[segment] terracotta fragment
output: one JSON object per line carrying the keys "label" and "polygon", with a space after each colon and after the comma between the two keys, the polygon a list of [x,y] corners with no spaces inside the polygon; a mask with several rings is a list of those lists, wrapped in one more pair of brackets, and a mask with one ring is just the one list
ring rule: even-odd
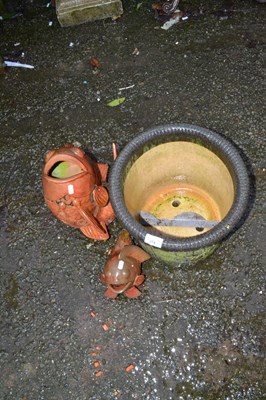
{"label": "terracotta fragment", "polygon": [[108,331],[110,329],[108,325],[107,324],[103,324],[102,326],[103,330]]}
{"label": "terracotta fragment", "polygon": [[134,370],[135,366],[132,364],[131,364],[127,366],[125,370],[126,370],[127,374],[128,373]]}
{"label": "terracotta fragment", "polygon": [[97,368],[101,366],[101,363],[99,361],[95,361],[94,364],[94,368]]}

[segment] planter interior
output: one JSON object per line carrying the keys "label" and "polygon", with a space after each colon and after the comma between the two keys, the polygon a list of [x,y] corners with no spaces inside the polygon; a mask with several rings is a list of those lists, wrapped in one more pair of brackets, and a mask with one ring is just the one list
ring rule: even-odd
{"label": "planter interior", "polygon": [[[188,124],[172,124],[158,127],[145,132],[135,137],[120,153],[111,171],[109,182],[111,202],[117,217],[123,226],[138,243],[154,257],[166,262],[177,264],[194,262],[207,257],[225,239],[238,228],[247,210],[249,195],[249,180],[246,167],[236,147],[224,137],[207,129]],[[180,222],[172,224],[168,224],[176,218],[179,219],[188,213],[193,216],[194,221],[185,222],[187,226],[181,226]],[[143,218],[143,212],[157,218],[157,223],[151,223]],[[202,221],[201,226],[197,226],[198,218]]]}
{"label": "planter interior", "polygon": [[[161,144],[150,149],[137,159],[129,170],[125,179],[123,190],[125,205],[132,216],[139,222],[140,211],[147,211],[159,218],[173,219],[179,214],[186,212],[193,212],[208,220],[220,221],[225,218],[233,203],[235,191],[233,181],[228,169],[221,159],[209,149],[195,143],[182,141]],[[191,237],[207,231],[211,228],[167,226],[157,226],[155,230],[168,237]]]}

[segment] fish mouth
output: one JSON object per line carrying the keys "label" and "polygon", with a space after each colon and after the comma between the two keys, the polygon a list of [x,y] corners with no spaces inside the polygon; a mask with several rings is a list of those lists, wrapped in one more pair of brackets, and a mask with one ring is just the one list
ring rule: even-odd
{"label": "fish mouth", "polygon": [[113,292],[117,294],[119,294],[125,292],[132,284],[132,282],[129,282],[125,284],[111,284],[109,285]]}

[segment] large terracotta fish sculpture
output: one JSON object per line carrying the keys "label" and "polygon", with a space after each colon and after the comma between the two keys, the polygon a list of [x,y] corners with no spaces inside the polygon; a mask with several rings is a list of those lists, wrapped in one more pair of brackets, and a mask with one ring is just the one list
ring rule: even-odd
{"label": "large terracotta fish sculpture", "polygon": [[144,250],[137,246],[133,245],[128,233],[123,230],[118,239],[109,257],[105,266],[105,271],[101,275],[101,281],[108,286],[108,287],[104,295],[109,298],[115,298],[121,293],[130,298],[135,298],[141,295],[141,291],[137,287],[144,282],[145,278],[141,271],[141,263],[149,259],[151,257]]}
{"label": "large terracotta fish sculpture", "polygon": [[71,226],[80,229],[86,237],[96,240],[105,240],[109,238],[109,234],[107,230],[107,225],[114,220],[115,216],[113,209],[109,200],[109,195],[106,186],[106,180],[109,165],[96,163],[92,158],[79,147],[69,144],[62,148],[51,150],[45,155],[45,164],[42,176],[43,190],[46,203],[51,211],[58,219]]}

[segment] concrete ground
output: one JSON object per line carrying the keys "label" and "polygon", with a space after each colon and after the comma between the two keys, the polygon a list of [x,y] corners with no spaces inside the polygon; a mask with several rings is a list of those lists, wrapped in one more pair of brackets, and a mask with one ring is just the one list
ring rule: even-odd
{"label": "concrete ground", "polygon": [[[1,187],[0,191],[1,251],[1,375],[0,400],[127,400],[131,399],[160,400],[171,399],[260,400],[266,398],[265,377],[265,283],[266,246],[265,191],[266,187],[265,156],[265,27],[266,5],[249,0],[233,1],[232,12],[227,19],[216,13],[224,2],[203,1],[207,11],[200,17],[191,17],[165,32],[151,10],[151,0],[124,2],[124,14],[122,19],[99,21],[62,29],[57,21],[54,9],[46,7],[45,1],[36,4],[26,3],[23,16],[4,21],[0,39],[0,51],[3,58],[33,65],[34,69],[10,68],[0,75],[1,128],[0,145]],[[249,169],[252,186],[249,215],[244,224],[206,260],[189,267],[171,267],[154,260],[146,261],[142,267],[146,278],[140,299],[132,300],[122,297],[109,301],[104,296],[105,288],[99,279],[107,257],[107,250],[112,246],[122,226],[116,221],[110,227],[111,238],[105,242],[95,242],[86,238],[81,232],[65,225],[54,217],[44,203],[41,179],[44,154],[50,149],[63,146],[66,142],[77,141],[91,150],[100,161],[112,164],[111,143],[116,142],[120,149],[139,133],[165,123],[192,123],[222,133],[238,146]],[[200,1],[185,0],[180,2],[180,7],[196,9]],[[121,96],[127,97],[122,105],[111,108],[105,104]],[[100,61],[102,68],[97,70],[88,62],[94,56]],[[102,329],[105,323],[110,330]]]}

